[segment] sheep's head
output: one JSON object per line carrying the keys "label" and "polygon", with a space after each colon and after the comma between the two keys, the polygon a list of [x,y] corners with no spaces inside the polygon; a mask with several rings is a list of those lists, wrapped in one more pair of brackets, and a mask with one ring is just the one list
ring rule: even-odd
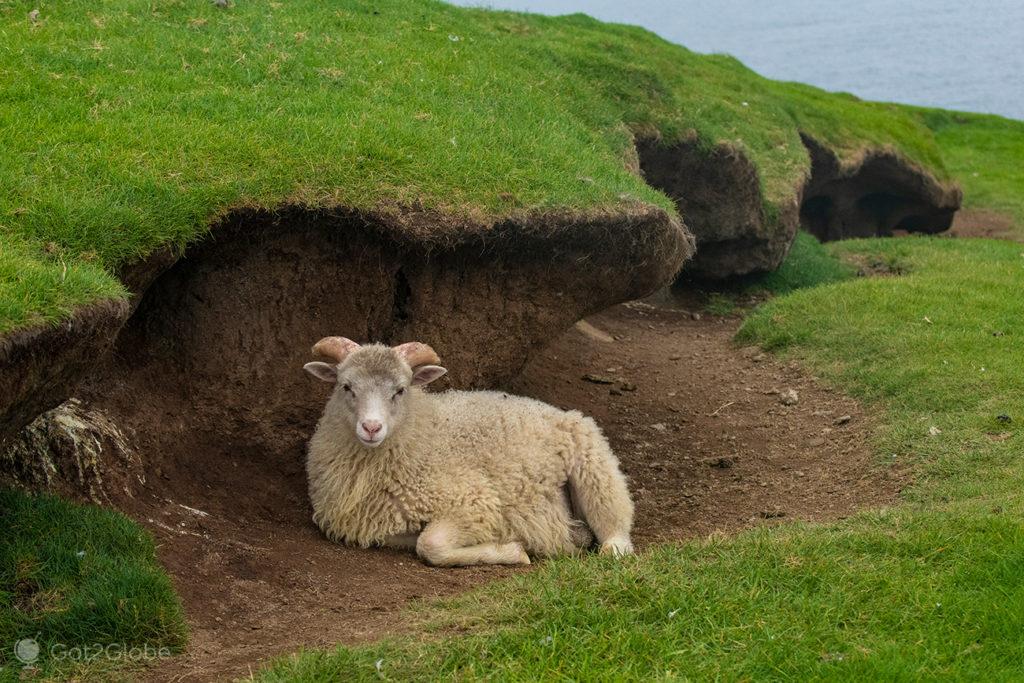
{"label": "sheep's head", "polygon": [[304,369],[312,375],[324,381],[336,384],[335,394],[336,402],[350,419],[356,437],[363,446],[376,447],[398,429],[407,416],[410,387],[428,384],[446,373],[446,368],[440,367],[438,355],[426,344],[411,342],[392,347],[381,344],[360,345],[343,337],[326,337],[313,346],[313,355],[325,358],[330,362],[316,361],[305,364]]}

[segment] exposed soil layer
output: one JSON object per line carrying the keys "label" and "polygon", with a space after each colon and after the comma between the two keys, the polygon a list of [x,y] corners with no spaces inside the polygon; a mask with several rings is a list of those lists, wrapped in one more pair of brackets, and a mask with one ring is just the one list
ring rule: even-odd
{"label": "exposed soil layer", "polygon": [[[738,320],[707,317],[696,320],[683,311],[634,302],[590,318],[595,328],[572,328],[534,358],[508,388],[595,416],[617,450],[638,502],[635,536],[641,550],[652,543],[794,519],[831,520],[863,507],[893,502],[905,478],[895,468],[872,465],[865,439],[870,420],[854,401],[822,388],[794,366],[780,364],[753,349],[738,349],[730,345]],[[144,447],[146,480],[116,503],[157,534],[160,555],[184,601],[193,632],[188,652],[147,672],[151,680],[218,680],[247,673],[263,660],[304,647],[356,643],[414,627],[403,608],[416,599],[454,594],[521,570],[504,568],[432,569],[403,552],[344,548],[326,541],[312,525],[306,496],[302,443],[289,441],[273,452],[236,436],[199,442],[173,422],[177,403],[158,426],[189,442],[189,448],[163,452]],[[158,417],[160,396],[138,396],[135,410],[148,421]],[[783,406],[777,391],[796,389],[799,403]],[[583,376],[607,377],[613,384],[594,383]],[[162,441],[140,431],[137,438],[157,444]]]}
{"label": "exposed soil layer", "polygon": [[12,438],[39,415],[65,401],[83,376],[110,346],[116,332],[128,317],[129,306],[123,301],[103,301],[80,309],[58,325],[38,325],[0,337],[0,453],[6,451]]}
{"label": "exposed soil layer", "polygon": [[757,169],[742,152],[724,143],[707,150],[695,139],[665,146],[659,139],[638,139],[636,145],[642,175],[649,184],[661,190],[675,202],[686,224],[696,234],[697,253],[686,269],[687,276],[709,279],[719,279],[776,269],[781,262],[794,238],[797,227],[796,199],[776,220],[766,217]]}
{"label": "exposed soil layer", "polygon": [[[341,334],[363,341],[428,339],[448,359],[450,384],[467,387],[490,386],[516,375],[533,351],[585,314],[647,294],[669,282],[693,250],[693,239],[675,217],[656,207],[638,205],[601,213],[543,213],[492,223],[447,224],[444,216],[413,210],[367,214],[299,209],[233,212],[180,258],[165,248],[119,273],[133,295],[130,302],[108,302],[85,308],[57,327],[39,327],[0,338],[0,446],[40,414],[67,399],[85,374],[91,375],[83,396],[104,397],[115,415],[131,413],[139,387],[160,399],[149,416],[180,425],[183,432],[276,449],[306,432],[321,401],[298,372],[313,342],[327,334]],[[111,362],[100,362],[116,336],[116,352]]]}
{"label": "exposed soil layer", "polygon": [[973,237],[1024,241],[1024,232],[1016,227],[1013,218],[1008,215],[993,210],[977,209],[964,209],[957,213],[949,234],[958,237]]}
{"label": "exposed soil layer", "polygon": [[689,278],[719,280],[776,269],[785,257],[800,225],[823,241],[853,237],[886,236],[899,232],[937,233],[948,229],[961,202],[961,191],[953,184],[940,182],[931,174],[888,149],[868,149],[854,162],[842,163],[830,149],[808,135],[801,135],[810,159],[810,176],[792,189],[792,196],[770,214],[766,210],[757,169],[741,151],[726,143],[707,148],[694,138],[667,145],[657,138],[638,138],[636,149],[643,178],[674,200],[683,219],[697,239],[697,253],[684,274]]}
{"label": "exposed soil layer", "polygon": [[804,228],[823,241],[860,237],[891,236],[897,231],[932,234],[948,230],[961,203],[962,193],[954,183],[942,183],[925,170],[909,163],[894,152],[883,149],[868,150],[854,163],[841,164],[833,152],[810,136],[802,135],[802,139],[811,157],[811,176],[804,190],[799,218]]}

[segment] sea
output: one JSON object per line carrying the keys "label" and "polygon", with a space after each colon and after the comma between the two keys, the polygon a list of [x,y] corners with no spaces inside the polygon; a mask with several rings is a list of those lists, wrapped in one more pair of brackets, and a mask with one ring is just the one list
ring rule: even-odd
{"label": "sea", "polygon": [[602,20],[643,26],[668,40],[702,53],[728,53],[759,73],[775,79],[805,82],[830,90],[850,92],[862,98],[995,114],[1024,120],[1024,0],[824,0],[538,0],[455,0],[454,4],[543,13],[553,15],[581,12]]}

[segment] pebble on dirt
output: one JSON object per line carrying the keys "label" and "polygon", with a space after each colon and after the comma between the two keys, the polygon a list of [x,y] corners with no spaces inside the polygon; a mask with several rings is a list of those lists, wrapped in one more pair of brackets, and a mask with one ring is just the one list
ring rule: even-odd
{"label": "pebble on dirt", "polygon": [[833,425],[837,426],[841,426],[849,423],[852,419],[852,415],[845,415],[838,417],[833,421]]}
{"label": "pebble on dirt", "polygon": [[795,389],[788,389],[780,393],[779,399],[782,404],[788,406],[796,405],[799,400],[799,396]]}

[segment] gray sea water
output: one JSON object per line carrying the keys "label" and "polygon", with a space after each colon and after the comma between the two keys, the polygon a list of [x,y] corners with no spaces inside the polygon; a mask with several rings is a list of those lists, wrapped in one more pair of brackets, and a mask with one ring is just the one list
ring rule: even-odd
{"label": "gray sea water", "polygon": [[775,0],[766,3],[755,0],[455,0],[455,4],[556,14],[583,12],[601,20],[640,25],[700,53],[730,53],[758,72],[771,78],[805,82],[828,89],[854,93],[862,98],[991,113],[1024,120],[1024,0]]}

